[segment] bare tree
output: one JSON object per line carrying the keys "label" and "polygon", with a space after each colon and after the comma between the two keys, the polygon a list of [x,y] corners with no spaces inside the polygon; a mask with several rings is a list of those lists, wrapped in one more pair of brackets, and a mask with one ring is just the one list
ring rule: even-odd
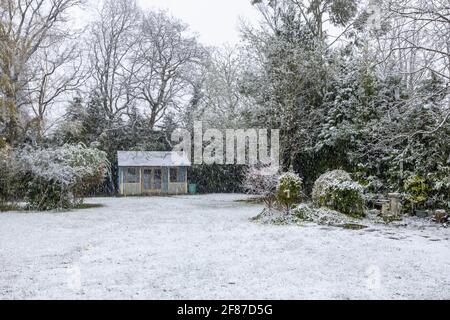
{"label": "bare tree", "polygon": [[197,42],[196,38],[187,34],[188,30],[186,25],[162,11],[149,12],[144,15],[141,27],[141,37],[132,60],[133,85],[136,89],[135,92],[137,101],[145,103],[144,109],[147,114],[149,128],[153,129],[158,122],[163,118],[168,110],[177,111],[183,106],[183,101],[186,97],[192,78],[192,73],[196,65],[202,62],[206,52]]}
{"label": "bare tree", "polygon": [[45,118],[50,108],[57,104],[62,104],[71,92],[77,91],[84,81],[86,74],[81,53],[77,48],[79,44],[75,44],[69,47],[67,43],[60,43],[60,44],[45,48],[35,55],[32,68],[33,78],[29,82],[26,89],[27,95],[34,117],[32,124],[36,132],[36,140],[41,140],[46,130]]}
{"label": "bare tree", "polygon": [[11,143],[15,143],[24,127],[20,120],[21,107],[27,103],[26,95],[23,90],[27,84],[26,73],[31,58],[41,49],[50,45],[49,38],[55,39],[64,32],[63,26],[66,21],[66,14],[69,9],[81,3],[83,0],[1,0],[0,5],[0,73],[1,77],[0,84],[1,97],[0,104],[2,114],[1,119],[4,123],[6,139]]}
{"label": "bare tree", "polygon": [[[450,8],[447,0],[394,0],[383,1],[381,6],[382,14],[382,24],[388,27],[376,35],[376,50],[381,65],[388,63],[397,67],[395,71],[401,73],[406,77],[420,78],[424,74],[432,72],[449,81],[450,77]],[[414,79],[406,79],[409,85],[414,85]]]}
{"label": "bare tree", "polygon": [[130,82],[132,72],[127,65],[133,47],[137,42],[137,37],[136,26],[140,20],[140,11],[137,6],[135,1],[123,0],[106,0],[98,14],[98,20],[91,25],[89,41],[91,42],[89,52],[92,74],[93,88],[98,91],[105,113],[110,121],[120,118],[131,106],[133,99]]}
{"label": "bare tree", "polygon": [[[427,99],[439,97],[442,112],[437,112],[436,128],[429,131],[412,132],[404,137],[410,139],[418,134],[433,134],[445,125],[450,117],[450,10],[448,0],[387,0],[380,3],[380,25],[385,26],[376,32],[372,42],[379,72],[383,76],[400,76],[411,94],[411,98],[407,105],[414,106]],[[434,77],[441,80],[444,86],[436,91],[428,91],[418,90],[423,81]]]}
{"label": "bare tree", "polygon": [[196,110],[189,110],[189,112],[194,112],[193,116],[198,119],[200,118],[204,121],[209,123],[215,127],[237,127],[242,124],[243,117],[249,109],[254,107],[253,101],[241,93],[242,80],[244,76],[248,62],[239,47],[224,46],[224,47],[211,50],[208,62],[202,70],[201,81],[198,87],[200,91],[199,99]]}

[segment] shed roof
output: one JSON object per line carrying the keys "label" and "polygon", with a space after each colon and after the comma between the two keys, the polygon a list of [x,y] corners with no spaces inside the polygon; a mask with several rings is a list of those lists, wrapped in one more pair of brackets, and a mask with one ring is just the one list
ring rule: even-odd
{"label": "shed roof", "polygon": [[182,152],[176,152],[142,151],[118,151],[118,167],[138,167],[142,166],[157,167],[184,166],[191,166],[191,163],[186,154]]}

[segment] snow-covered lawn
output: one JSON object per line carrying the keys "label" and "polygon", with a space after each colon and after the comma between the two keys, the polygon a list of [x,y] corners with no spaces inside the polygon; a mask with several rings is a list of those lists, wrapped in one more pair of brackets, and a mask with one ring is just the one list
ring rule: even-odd
{"label": "snow-covered lawn", "polygon": [[0,299],[25,298],[87,299],[100,298],[149,299],[249,299],[370,298],[404,299],[421,298],[450,298],[450,230],[441,228],[421,228],[398,229],[380,226],[358,231],[307,224],[303,226],[280,226],[259,224],[248,221],[262,209],[259,205],[236,202],[242,195],[190,196],[134,198],[103,198],[89,199],[89,203],[102,203],[104,207],[60,213],[0,213]]}

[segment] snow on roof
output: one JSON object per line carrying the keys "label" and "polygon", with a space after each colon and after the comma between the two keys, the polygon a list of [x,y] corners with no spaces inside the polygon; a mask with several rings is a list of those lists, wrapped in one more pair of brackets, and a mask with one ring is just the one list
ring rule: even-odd
{"label": "snow on roof", "polygon": [[132,167],[147,166],[151,167],[156,166],[156,167],[183,166],[191,166],[191,163],[186,154],[182,152],[172,152],[138,151],[118,151],[118,166],[123,167]]}

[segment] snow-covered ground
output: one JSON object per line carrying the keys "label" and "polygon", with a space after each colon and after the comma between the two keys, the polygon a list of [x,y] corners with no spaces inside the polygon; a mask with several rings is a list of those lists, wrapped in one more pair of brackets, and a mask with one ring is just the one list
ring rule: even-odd
{"label": "snow-covered ground", "polygon": [[101,203],[105,207],[60,213],[0,213],[0,299],[26,298],[87,299],[99,298],[150,299],[293,299],[327,298],[338,299],[380,298],[393,299],[436,298],[450,299],[450,230],[441,228],[414,228],[402,229],[378,226],[359,231],[307,224],[303,226],[281,226],[257,224],[248,220],[261,210],[261,206],[234,201],[243,195],[201,195],[191,196],[137,198],[90,198],[89,203]]}

